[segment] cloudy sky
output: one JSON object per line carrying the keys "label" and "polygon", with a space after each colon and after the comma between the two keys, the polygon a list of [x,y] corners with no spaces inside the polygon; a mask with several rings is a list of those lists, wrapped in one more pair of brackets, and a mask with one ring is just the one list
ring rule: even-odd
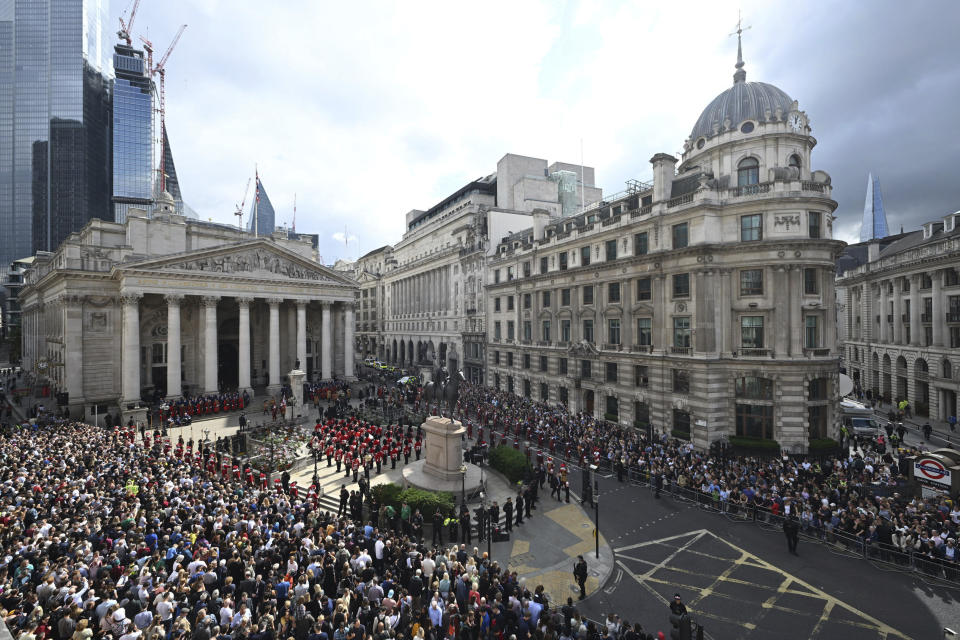
{"label": "cloudy sky", "polygon": [[[298,230],[319,233],[324,262],[355,256],[402,237],[406,211],[427,208],[467,182],[494,171],[498,159],[508,152],[579,163],[596,166],[597,183],[609,194],[621,190],[627,178],[650,179],[649,158],[657,152],[678,153],[703,107],[732,83],[737,12],[742,6],[747,79],[775,84],[801,103],[818,140],[813,167],[832,174],[840,238],[857,240],[868,171],[880,175],[891,232],[960,209],[960,56],[955,30],[960,21],[960,2],[696,2],[657,3],[636,1],[494,0],[478,3],[420,0],[405,2],[286,0],[142,0],[133,33],[147,35],[162,52],[181,23],[189,25],[167,66],[167,121],[183,196],[202,217],[229,224],[256,163],[280,223],[291,223],[296,193]],[[112,24],[131,0],[111,0]]]}

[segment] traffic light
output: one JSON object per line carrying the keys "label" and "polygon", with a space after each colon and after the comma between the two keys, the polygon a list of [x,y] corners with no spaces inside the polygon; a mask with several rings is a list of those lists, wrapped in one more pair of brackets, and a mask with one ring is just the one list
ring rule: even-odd
{"label": "traffic light", "polygon": [[683,614],[681,615],[670,615],[670,622],[672,627],[671,634],[671,640],[692,640],[691,620],[688,614]]}

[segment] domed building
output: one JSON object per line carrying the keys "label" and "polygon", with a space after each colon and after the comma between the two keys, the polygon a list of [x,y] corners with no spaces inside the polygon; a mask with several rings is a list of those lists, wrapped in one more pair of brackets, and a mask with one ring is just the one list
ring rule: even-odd
{"label": "domed building", "polygon": [[803,452],[823,438],[837,438],[838,353],[833,269],[844,243],[832,239],[833,202],[829,174],[811,168],[814,139],[809,119],[788,93],[771,84],[747,81],[740,45],[732,84],[708,104],[694,124],[680,160],[662,152],[653,156],[653,182],[648,184],[631,181],[627,190],[573,216],[556,218],[504,238],[487,264],[488,384],[623,424],[673,434],[703,449],[719,439],[744,438],[742,444],[764,447],[775,441],[786,451]]}

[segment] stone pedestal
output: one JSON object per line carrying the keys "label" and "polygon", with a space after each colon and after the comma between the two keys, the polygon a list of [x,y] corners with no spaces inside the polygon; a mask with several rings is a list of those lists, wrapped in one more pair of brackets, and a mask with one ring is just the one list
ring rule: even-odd
{"label": "stone pedestal", "polygon": [[136,403],[131,405],[122,405],[121,414],[121,425],[126,426],[131,418],[133,419],[135,425],[146,424],[148,409],[145,407],[141,407],[139,403]]}
{"label": "stone pedestal", "polygon": [[425,459],[406,465],[403,470],[404,486],[412,486],[433,491],[445,491],[457,494],[465,491],[467,495],[471,495],[481,488],[481,471],[476,465],[464,463],[461,439],[467,429],[459,422],[431,415],[422,426],[424,433]]}
{"label": "stone pedestal", "polygon": [[304,409],[303,385],[306,377],[306,372],[298,369],[294,369],[288,373],[292,394],[295,401],[293,415],[303,415]]}

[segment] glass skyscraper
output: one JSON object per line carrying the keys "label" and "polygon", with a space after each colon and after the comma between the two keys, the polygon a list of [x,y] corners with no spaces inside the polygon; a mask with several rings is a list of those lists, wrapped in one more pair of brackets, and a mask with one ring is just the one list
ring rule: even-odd
{"label": "glass skyscraper", "polygon": [[249,207],[247,229],[254,232],[259,236],[269,236],[275,229],[275,211],[270,200],[265,191],[262,182],[258,179],[258,183],[255,188],[254,201]]}
{"label": "glass skyscraper", "polygon": [[111,218],[111,137],[110,70],[106,22],[108,11],[106,0],[0,0],[0,266],[31,255],[38,250],[53,250],[72,232],[79,229],[92,217]]}
{"label": "glass skyscraper", "polygon": [[113,200],[115,222],[125,222],[128,208],[135,207],[150,211],[153,196],[154,168],[154,127],[153,82],[149,76],[143,52],[124,44],[115,45],[113,63],[116,76],[113,87]]}

